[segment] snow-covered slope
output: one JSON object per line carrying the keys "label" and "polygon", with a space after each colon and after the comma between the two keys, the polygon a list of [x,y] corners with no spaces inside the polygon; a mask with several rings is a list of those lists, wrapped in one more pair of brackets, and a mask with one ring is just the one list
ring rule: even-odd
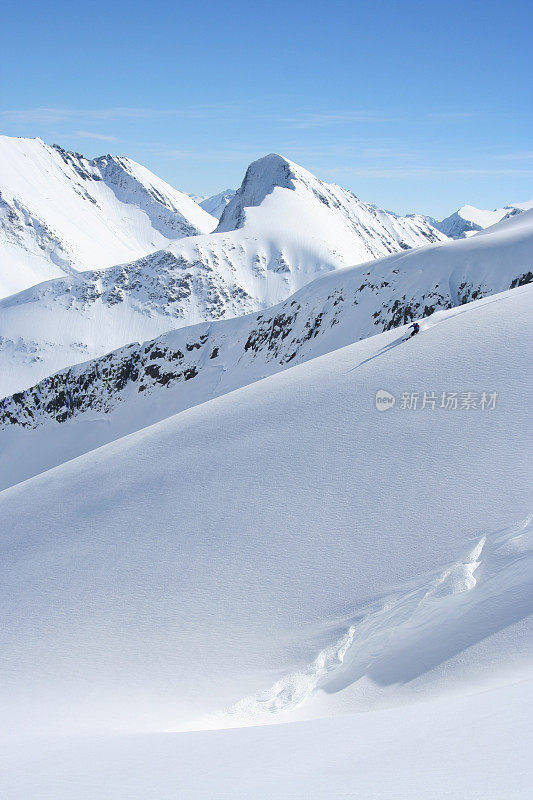
{"label": "snow-covered slope", "polygon": [[265,308],[281,301],[322,272],[439,240],[444,237],[419,217],[401,218],[363,203],[340,187],[327,186],[303,169],[274,154],[251,164],[239,191],[226,208],[215,234],[189,237],[132,264],[78,274],[39,285],[2,302],[0,341],[3,364],[9,362],[8,372],[3,371],[2,394],[26,386],[57,369],[93,357],[133,340],[144,340],[181,325],[234,316]]}
{"label": "snow-covered slope", "polygon": [[[405,703],[421,696],[516,680],[530,666],[532,546],[529,514],[531,497],[528,387],[524,378],[533,328],[529,285],[440,314],[418,337],[399,345],[399,331],[385,332],[197,406],[0,492],[0,528],[3,532],[0,583],[1,706],[4,731],[26,733],[127,730],[144,731],[307,718]],[[377,390],[385,390],[397,398],[394,407],[381,414],[374,405]]]}
{"label": "snow-covered slope", "polygon": [[176,786],[186,800],[324,800],[328,798],[371,800],[457,800],[464,797],[479,800],[529,800],[531,792],[531,713],[533,681],[520,680],[467,695],[460,694],[403,707],[285,725],[186,733],[157,733],[60,739],[4,742],[0,781],[9,800],[73,800],[107,800],[176,800]]}
{"label": "snow-covered slope", "polygon": [[[223,379],[215,384],[234,388],[272,370],[267,361],[279,369],[283,364],[317,355],[316,344],[331,349],[423,316],[438,308],[447,308],[530,281],[533,249],[533,210],[505,222],[479,237],[410,251],[322,276],[270,311],[218,325],[204,324],[197,329],[178,332],[155,348],[163,351],[161,371],[181,373],[183,368],[198,370],[214,347],[223,354],[212,366],[224,365]],[[160,331],[176,326],[176,315],[184,302],[189,302],[197,283],[187,284],[187,270],[183,266],[180,283],[171,266],[169,272],[161,271],[156,282],[150,282],[141,264],[136,272],[112,269],[94,276],[92,285],[78,278],[57,294],[57,281],[0,302],[0,361],[1,387],[4,395],[23,389],[67,364],[74,364],[129,341],[151,339]],[[134,352],[137,359],[144,349],[135,347],[103,361],[111,372]],[[82,366],[68,375],[69,394],[80,394],[73,385],[85,370]],[[34,400],[8,405],[10,415],[24,405],[28,412],[35,413]],[[235,313],[246,310],[247,302],[237,293],[232,304]],[[108,401],[106,389],[94,385],[94,394],[100,396],[102,409]],[[37,392],[46,408],[51,400],[48,389]],[[52,406],[58,419],[65,413],[65,402]],[[63,388],[64,375],[45,384]],[[184,353],[182,362],[171,354]],[[255,342],[254,347],[245,345],[249,339]],[[197,343],[189,353],[186,346]],[[233,371],[238,362],[240,373]],[[203,339],[200,350],[195,346]]]}
{"label": "snow-covered slope", "polygon": [[235,195],[237,190],[232,189],[228,189],[208,198],[201,200],[200,204],[206,212],[220,220],[220,218],[226,206]]}
{"label": "snow-covered slope", "polygon": [[176,190],[131,159],[107,155],[91,161],[76,153],[68,152],[57,146],[49,146],[39,139],[25,139],[0,136],[0,298],[45,280],[82,269],[106,267],[140,257],[163,247],[175,239],[213,230],[217,223],[187,195]]}
{"label": "snow-covered slope", "polygon": [[453,239],[465,238],[491,226],[520,212],[533,208],[533,200],[525,203],[512,204],[503,208],[492,210],[482,210],[470,205],[465,205],[445,219],[439,222],[431,221],[433,225],[447,236]]}

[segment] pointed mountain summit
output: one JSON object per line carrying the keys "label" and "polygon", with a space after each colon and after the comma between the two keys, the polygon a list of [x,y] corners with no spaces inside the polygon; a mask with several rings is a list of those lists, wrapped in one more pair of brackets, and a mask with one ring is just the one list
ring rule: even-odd
{"label": "pointed mountain summit", "polygon": [[91,160],[55,145],[49,146],[40,139],[29,139],[0,136],[0,259],[2,266],[0,277],[0,298],[40,282],[84,269],[109,267],[117,263],[133,260],[163,247],[175,239],[213,230],[217,222],[187,195],[177,190],[131,159],[109,155]]}
{"label": "pointed mountain summit", "polygon": [[[277,188],[282,188],[294,190],[294,182],[298,180],[300,173],[307,172],[279,154],[269,154],[253,162],[248,167],[241,186],[230,200],[223,211],[217,231],[224,232],[242,228],[245,222],[245,208],[260,206],[264,199]],[[312,178],[311,173],[306,173]]]}
{"label": "pointed mountain summit", "polygon": [[[359,200],[352,192],[334,184],[327,184],[305,169],[281,155],[272,153],[257,160],[248,167],[241,186],[226,206],[221,217],[217,232],[228,232],[245,227],[254,229],[259,218],[250,210],[260,206],[263,212],[269,211],[274,201],[279,214],[279,218],[270,220],[272,224],[282,224],[282,218],[301,227],[305,220],[299,218],[303,210],[309,218],[314,217],[310,230],[342,245],[348,232],[351,241],[345,245],[351,248],[357,256],[352,262],[364,261],[423,244],[431,244],[445,239],[423,216],[415,215],[402,217]],[[335,236],[323,229],[334,225]]]}

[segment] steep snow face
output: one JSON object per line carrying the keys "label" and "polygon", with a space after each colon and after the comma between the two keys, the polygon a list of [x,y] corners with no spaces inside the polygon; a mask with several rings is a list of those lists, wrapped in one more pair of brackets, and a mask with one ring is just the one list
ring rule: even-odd
{"label": "steep snow face", "polygon": [[533,208],[533,200],[525,203],[512,204],[503,208],[497,209],[492,211],[479,209],[470,205],[465,205],[441,222],[431,221],[433,225],[447,236],[453,239],[464,238],[472,235],[520,212]]}
{"label": "steep snow face", "polygon": [[[284,225],[288,228],[298,225],[300,215],[305,212],[314,225],[308,229],[313,236],[321,235],[326,241],[337,242],[340,249],[351,248],[352,262],[361,262],[405,249],[445,239],[421,216],[400,217],[359,200],[351,192],[333,184],[326,184],[311,173],[285,158],[276,154],[271,154],[252,163],[248,168],[241,186],[224,209],[217,231],[228,232],[246,226],[251,232],[260,224],[264,224],[264,216],[258,217],[253,209],[260,205],[268,214],[278,210],[279,220],[272,219],[271,224]],[[333,225],[333,231],[328,235],[327,226]],[[283,189],[291,190],[291,193],[279,191]]]}
{"label": "steep snow face", "polygon": [[[531,665],[532,555],[528,429],[530,410],[524,376],[533,330],[530,287],[523,287],[442,313],[427,330],[404,344],[396,331],[385,332],[177,414],[0,493],[0,528],[3,532],[0,584],[1,707],[4,731],[24,733],[131,730],[137,732],[315,717],[405,703],[419,695],[510,681]],[[397,403],[383,414],[374,405],[378,389],[392,393]],[[442,404],[442,394],[457,396],[458,405]],[[486,393],[497,396],[492,407],[481,400]]]}
{"label": "steep snow face", "polygon": [[219,220],[225,208],[230,201],[236,194],[236,190],[232,189],[228,189],[224,191],[205,199],[199,201],[201,206],[205,211]]}
{"label": "steep snow face", "polygon": [[[185,344],[207,334],[204,352],[219,346],[218,336],[239,344],[234,351],[241,365],[246,364],[253,348],[242,349],[250,336],[262,342],[270,361],[273,347],[280,354],[274,360],[280,364],[309,357],[306,342],[311,338],[329,347],[329,331],[333,325],[340,346],[443,309],[530,282],[533,247],[533,210],[503,223],[472,240],[463,240],[405,252],[364,265],[333,271],[312,282],[278,306],[263,314],[216,325],[203,325],[196,331],[187,330],[176,334],[177,350],[186,354]],[[221,262],[195,273],[193,265],[163,250],[157,273],[152,272],[153,257],[138,263],[135,268],[114,268],[92,275],[90,283],[86,275],[37,287],[0,303],[0,386],[4,396],[23,389],[68,364],[79,363],[131,341],[145,341],[189,318],[222,317],[228,308],[236,315],[250,310],[250,295],[243,292],[236,280],[222,293],[217,277]],[[189,356],[174,366],[178,374],[184,364],[192,368]],[[198,247],[199,237],[186,240],[189,246]],[[63,403],[56,411],[60,417],[65,410]],[[234,376],[227,363],[226,378]],[[198,307],[198,297],[204,298],[204,305]],[[26,399],[28,409],[34,405]]]}
{"label": "steep snow face", "polygon": [[7,393],[27,386],[59,368],[91,358],[134,340],[142,341],[179,326],[241,315],[280,303],[319,274],[444,238],[420,218],[401,218],[368,206],[338,187],[327,187],[307,172],[278,156],[269,156],[251,165],[241,188],[227,207],[216,233],[179,239],[168,247],[128,265],[87,272],[38,286],[3,301],[0,325],[0,348],[7,372],[3,371],[1,392]]}
{"label": "steep snow face", "polygon": [[0,136],[0,296],[5,296],[46,279],[93,267],[106,267],[136,258],[163,247],[175,239],[213,230],[217,223],[187,195],[176,190],[131,159],[107,156],[90,161],[79,154],[68,152],[57,146],[48,146],[39,139],[30,140]]}

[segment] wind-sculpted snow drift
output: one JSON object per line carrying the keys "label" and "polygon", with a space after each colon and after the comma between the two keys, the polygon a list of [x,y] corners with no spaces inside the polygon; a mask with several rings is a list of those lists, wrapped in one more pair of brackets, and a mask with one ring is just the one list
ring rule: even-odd
{"label": "wind-sculpted snow drift", "polygon": [[[3,446],[0,458],[0,487],[23,479],[76,455],[176,412],[381,331],[390,329],[425,316],[424,329],[441,321],[443,311],[532,280],[529,267],[533,250],[533,212],[528,212],[472,239],[390,257],[370,265],[337,271],[312,282],[283,303],[258,315],[182,328],[140,345],[134,343],[88,363],[75,366],[49,377],[33,387],[0,400],[0,425],[6,429],[1,435]],[[26,452],[19,428],[40,428],[36,435],[43,445]],[[83,420],[83,437],[73,436],[66,420]],[[103,415],[110,419],[103,425]]]}
{"label": "wind-sculpted snow drift", "polygon": [[337,186],[325,184],[305,170],[280,156],[270,155],[249,166],[241,187],[225,208],[216,233],[182,239],[131,264],[87,272],[44,283],[0,302],[0,396],[22,389],[53,372],[134,341],[142,341],[183,325],[243,315],[281,302],[321,273],[445,239],[444,235],[432,228],[422,217],[399,217],[359,201],[353,194]]}
{"label": "wind-sculpted snow drift", "polygon": [[[530,494],[527,387],[523,371],[532,337],[531,286],[524,286],[442,313],[420,336],[395,347],[405,330],[384,332],[187,410],[0,492],[0,527],[4,532],[0,590],[2,672],[0,698],[5,729],[22,733],[173,729],[252,722],[259,704],[270,718],[288,720],[404,703],[419,694],[515,680],[529,668],[531,595]],[[378,389],[386,389],[398,399],[393,409],[379,414],[373,402]],[[439,396],[453,392],[478,400],[473,405],[442,408]],[[483,393],[496,393],[497,402],[488,409],[478,402]],[[419,397],[417,408],[402,405],[403,393]],[[437,404],[422,404],[424,393],[438,397]],[[32,448],[36,431],[28,430],[25,446]],[[70,436],[84,436],[82,424]]]}
{"label": "wind-sculpted snow drift", "polygon": [[269,689],[241,700],[229,709],[229,713],[242,720],[268,721],[275,715],[295,708],[311,698],[319,690],[328,694],[345,691],[369,674],[381,686],[412,681],[442,661],[446,655],[455,655],[458,640],[474,629],[476,637],[506,625],[524,613],[529,614],[533,606],[528,596],[533,586],[533,514],[507,528],[484,535],[457,561],[403,590],[399,588],[391,595],[374,600],[368,609],[360,609],[352,623],[338,641],[322,650],[305,669],[282,677]]}
{"label": "wind-sculpted snow drift", "polygon": [[212,231],[218,222],[187,195],[176,190],[139,164],[127,158],[108,155],[92,160],[57,146],[48,146],[39,139],[25,139],[0,136],[0,298],[47,279],[90,268],[103,268],[150,253],[181,237]]}

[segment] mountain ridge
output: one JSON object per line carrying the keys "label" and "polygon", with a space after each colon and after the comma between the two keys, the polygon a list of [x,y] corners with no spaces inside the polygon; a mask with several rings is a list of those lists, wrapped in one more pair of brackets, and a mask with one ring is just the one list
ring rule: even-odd
{"label": "mountain ridge", "polygon": [[271,155],[250,164],[240,189],[226,207],[215,233],[184,237],[136,261],[100,270],[89,270],[44,283],[0,301],[0,361],[3,367],[0,394],[23,388],[57,369],[97,356],[135,340],[144,341],[179,326],[242,315],[280,303],[319,274],[447,239],[421,218],[399,217],[358,200],[353,194],[334,185],[329,185],[281,156]]}
{"label": "mountain ridge", "polygon": [[41,138],[29,139],[0,136],[0,256],[2,263],[0,278],[0,295],[7,296],[44,280],[94,267],[106,267],[147,254],[178,238],[212,230],[217,223],[187,195],[175,189],[141,165],[126,157],[106,155],[91,160],[78,153],[68,151],[57,145],[46,145]]}
{"label": "mountain ridge", "polygon": [[428,218],[431,224],[447,236],[453,239],[464,238],[472,235],[514,215],[533,208],[533,200],[528,202],[511,204],[491,211],[477,208],[471,205],[466,204],[441,221]]}
{"label": "mountain ridge", "polygon": [[203,209],[220,221],[220,218],[226,206],[236,193],[236,190],[232,189],[226,189],[216,194],[206,198],[200,198],[199,203]]}

